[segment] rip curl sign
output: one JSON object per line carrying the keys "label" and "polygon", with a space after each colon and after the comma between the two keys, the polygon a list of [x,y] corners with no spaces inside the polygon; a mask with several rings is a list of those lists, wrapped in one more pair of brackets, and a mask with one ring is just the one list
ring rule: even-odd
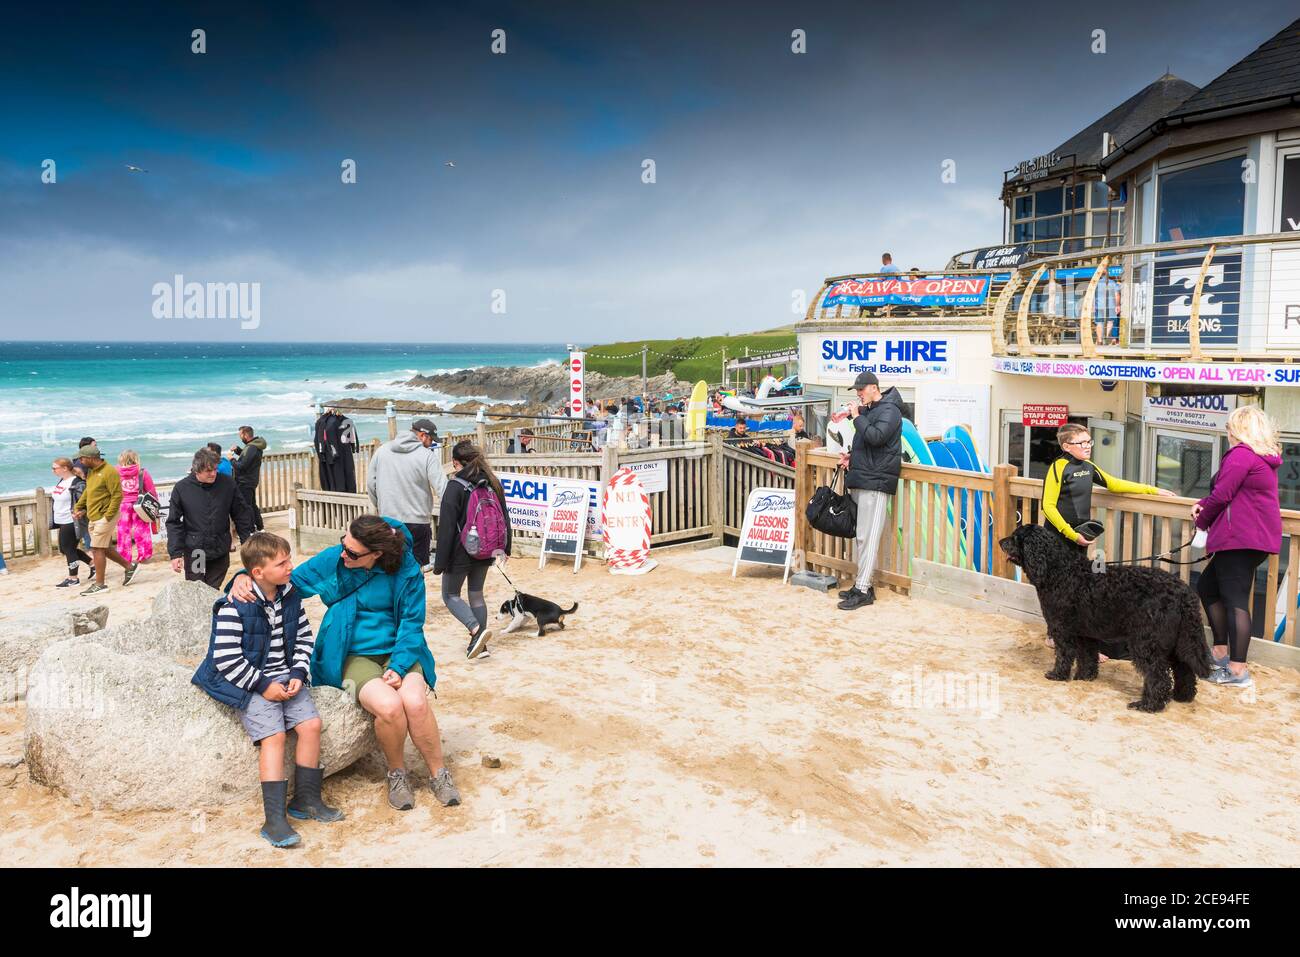
{"label": "rip curl sign", "polygon": [[656,566],[657,562],[649,557],[652,528],[652,513],[648,495],[637,474],[625,466],[614,473],[605,489],[602,504],[602,517],[606,546],[606,563],[612,574],[643,574]]}
{"label": "rip curl sign", "polygon": [[581,546],[587,527],[588,492],[586,486],[568,486],[557,484],[547,512],[543,533],[543,541],[539,556],[539,570],[545,566],[548,555],[572,556],[574,560],[573,569],[575,573],[579,570],[583,551]]}
{"label": "rip curl sign", "polygon": [[760,487],[752,490],[748,498],[732,572],[734,578],[740,562],[781,566],[783,570],[783,582],[789,577],[795,522],[795,498],[792,490]]}

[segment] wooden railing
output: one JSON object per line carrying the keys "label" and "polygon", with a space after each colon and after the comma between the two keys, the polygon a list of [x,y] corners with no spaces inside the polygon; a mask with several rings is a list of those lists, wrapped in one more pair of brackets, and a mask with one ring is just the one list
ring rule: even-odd
{"label": "wooden railing", "polygon": [[[1018,578],[1018,570],[1009,564],[996,544],[1020,522],[1043,524],[1041,480],[1015,477],[1015,466],[995,465],[992,475],[904,463],[896,496],[890,496],[885,533],[880,545],[879,576],[883,582],[904,591],[910,587],[913,561],[922,560],[1005,578]],[[1174,572],[1189,582],[1192,565],[1171,566],[1151,558],[1191,541],[1195,531],[1189,515],[1194,499],[1114,494],[1098,489],[1093,498],[1093,516],[1105,525],[1105,560],[1126,560]],[[826,535],[808,526],[804,510],[815,488],[830,484],[838,462],[838,457],[799,441],[795,471],[796,509],[796,564],[846,577],[856,574],[853,540]],[[1286,624],[1283,641],[1296,646],[1298,633],[1296,605],[1300,584],[1300,511],[1282,510],[1283,547],[1288,563],[1283,577],[1279,555],[1270,556],[1267,566],[1265,637],[1272,637],[1278,592],[1285,592]],[[1175,557],[1184,562],[1199,555],[1184,547]]]}
{"label": "wooden railing", "polygon": [[754,488],[767,487],[793,489],[795,484],[795,468],[768,461],[750,452],[739,450],[725,444],[720,444],[723,467],[722,484],[723,508],[722,530],[726,535],[739,536],[743,522],[744,510],[750,493]]}
{"label": "wooden railing", "polygon": [[[1286,331],[1282,325],[1270,331],[1270,310],[1277,308],[1278,291],[1292,289],[1300,279],[1300,241],[1294,232],[1200,238],[1193,240],[1109,247],[1038,259],[1013,269],[993,304],[992,347],[994,355],[1088,358],[1138,356],[1149,358],[1198,359],[1255,357],[1281,359],[1296,351],[1273,333]],[[1179,268],[1183,278],[1175,284],[1167,274]]]}

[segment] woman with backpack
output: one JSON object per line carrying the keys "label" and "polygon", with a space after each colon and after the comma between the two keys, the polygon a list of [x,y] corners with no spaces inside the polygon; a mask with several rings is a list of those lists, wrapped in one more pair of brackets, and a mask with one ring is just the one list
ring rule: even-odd
{"label": "woman with backpack", "polygon": [[[452,449],[452,461],[457,470],[441,499],[433,573],[442,575],[442,598],[447,608],[469,631],[469,642],[466,654],[468,660],[488,656],[487,642],[491,635],[488,625],[488,612],[483,590],[488,571],[499,555],[503,563],[510,553],[512,537],[503,488],[478,447],[468,440],[461,440]],[[461,591],[468,584],[468,601],[461,597]]]}
{"label": "woman with backpack", "polygon": [[[156,532],[156,522],[146,519],[136,508],[141,495],[147,492],[150,498],[157,500],[157,491],[152,478],[146,469],[140,464],[138,455],[134,450],[128,449],[119,454],[119,470],[122,492],[122,501],[117,522],[117,549],[122,558],[133,568],[151,560],[153,553],[152,535]],[[134,574],[134,570],[128,570],[128,582]]]}

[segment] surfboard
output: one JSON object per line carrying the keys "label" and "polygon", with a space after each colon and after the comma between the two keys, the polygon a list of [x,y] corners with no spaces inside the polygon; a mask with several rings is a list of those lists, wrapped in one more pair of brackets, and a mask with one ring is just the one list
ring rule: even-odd
{"label": "surfboard", "polygon": [[[983,495],[974,495],[976,525],[974,533],[975,561],[976,570],[982,571],[992,566],[992,514],[984,508]],[[965,449],[975,471],[986,474],[991,471],[986,461],[979,455],[977,447],[969,430],[964,426],[953,426],[944,432],[944,441],[958,443]]]}
{"label": "surfboard", "polygon": [[692,392],[687,408],[685,427],[688,440],[693,441],[700,441],[704,439],[708,408],[708,384],[701,379],[696,384]]}
{"label": "surfboard", "polygon": [[935,465],[934,460],[926,443],[913,422],[905,417],[902,421],[901,443],[904,459],[912,464],[925,465]]}
{"label": "surfboard", "polygon": [[956,441],[964,446],[974,464],[976,470],[986,474],[990,472],[989,465],[978,452],[978,448],[969,429],[963,426],[953,426],[944,432],[943,438],[947,441]]}

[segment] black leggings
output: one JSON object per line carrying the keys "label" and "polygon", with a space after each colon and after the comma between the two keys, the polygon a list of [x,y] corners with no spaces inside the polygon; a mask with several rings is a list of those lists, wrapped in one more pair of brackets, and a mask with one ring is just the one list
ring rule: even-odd
{"label": "black leggings", "polygon": [[1268,557],[1269,553],[1257,550],[1235,549],[1215,552],[1198,580],[1197,591],[1207,614],[1214,638],[1214,644],[1229,647],[1231,662],[1246,663],[1250,641],[1251,624],[1249,601],[1254,584],[1256,570]]}
{"label": "black leggings", "polygon": [[75,577],[78,573],[78,562],[84,562],[93,571],[92,559],[80,548],[80,540],[75,523],[57,524],[59,549],[67,563],[69,577]]}

